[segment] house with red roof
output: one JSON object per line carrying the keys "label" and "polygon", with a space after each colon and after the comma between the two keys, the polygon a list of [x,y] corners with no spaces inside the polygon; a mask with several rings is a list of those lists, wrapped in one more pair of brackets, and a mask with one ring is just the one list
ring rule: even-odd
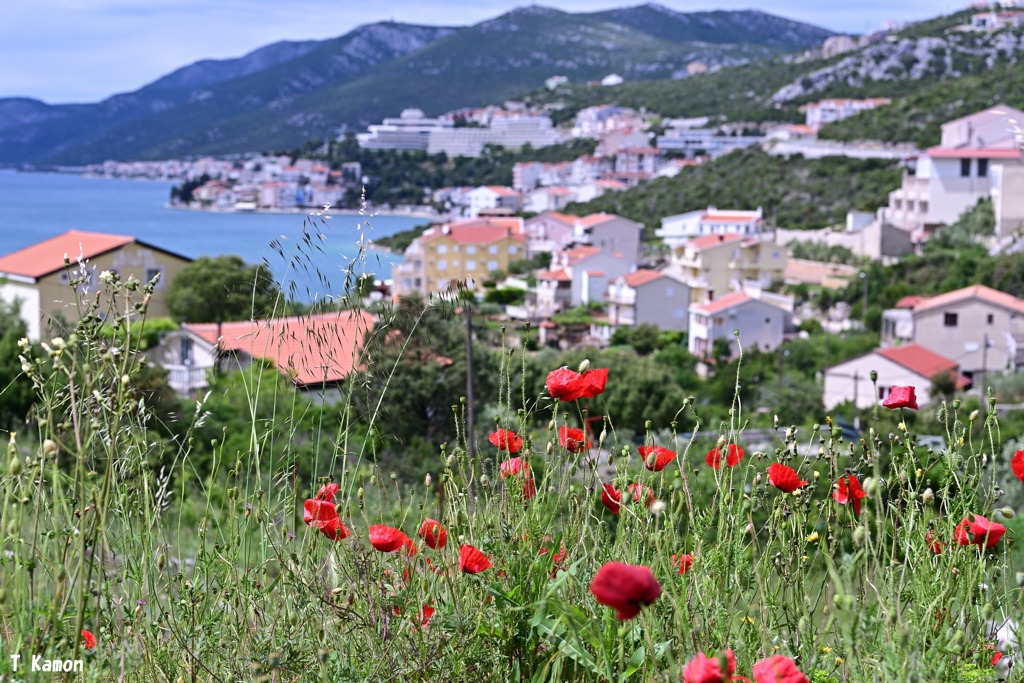
{"label": "house with red roof", "polygon": [[773,280],[784,278],[788,257],[788,249],[777,244],[774,239],[758,236],[748,236],[741,233],[718,233],[694,238],[673,249],[670,255],[668,270],[680,277],[690,285],[694,304],[714,300],[730,292],[750,290],[762,290],[768,287]]}
{"label": "house with red roof", "polygon": [[565,186],[547,186],[534,189],[526,193],[522,210],[533,213],[540,213],[548,211],[560,211],[575,199],[575,191]]}
{"label": "house with red roof", "polygon": [[664,330],[684,331],[688,328],[691,291],[685,281],[665,271],[641,269],[612,279],[605,297],[607,317],[612,330],[619,327],[652,324]]}
{"label": "house with red roof", "polygon": [[[994,195],[991,190],[999,189],[992,179],[1001,179],[1003,170],[1024,166],[1024,153],[1019,142],[1021,124],[1024,120],[1024,112],[1005,105],[997,105],[977,113],[942,124],[941,144],[931,148],[917,158],[914,166],[906,171],[900,188],[890,193],[888,206],[883,209],[882,218],[898,227],[923,235],[955,222],[962,213],[976,205],[980,199],[992,196],[998,206],[1004,202],[1019,203],[1019,198],[1005,190]],[[1005,207],[999,206],[999,211],[1007,211]]]}
{"label": "house with red roof", "polygon": [[612,214],[601,212],[592,214],[578,219],[574,227],[574,239],[577,244],[590,246],[604,249],[629,262],[635,269],[640,257],[640,246],[643,224]]}
{"label": "house with red roof", "polygon": [[931,297],[906,297],[900,301],[901,307],[883,312],[882,327],[882,344],[890,346],[914,343],[946,357],[957,359],[961,372],[976,380],[978,373],[990,374],[1016,370],[1024,367],[1024,300],[983,285],[975,285]]}
{"label": "house with red roof", "polygon": [[[732,359],[739,355],[740,345],[747,350],[755,348],[766,352],[771,351],[781,345],[792,314],[785,309],[752,297],[742,292],[735,292],[704,303],[690,305],[689,310],[688,350],[692,355],[706,359],[713,357],[715,339],[724,339],[729,342]],[[739,333],[739,344],[736,343],[735,331]]]}
{"label": "house with red roof", "polygon": [[394,267],[392,272],[394,295],[399,296],[417,292],[421,294],[444,291],[456,283],[465,283],[471,288],[478,288],[495,271],[508,271],[510,261],[526,258],[526,242],[522,217],[487,217],[448,223],[431,227],[413,241],[406,250],[403,262]]}
{"label": "house with red roof", "polygon": [[364,367],[363,353],[365,336],[373,329],[375,318],[361,309],[267,320],[218,323],[185,323],[178,331],[164,335],[157,350],[157,363],[168,372],[168,383],[179,393],[187,395],[206,387],[210,370],[243,369],[256,360],[267,360],[299,389],[306,391],[322,391],[338,384],[353,371]]}
{"label": "house with red roof", "polygon": [[[0,299],[10,303],[20,302],[21,315],[27,324],[29,338],[35,341],[67,333],[66,326],[75,324],[79,318],[78,300],[103,288],[99,276],[105,271],[118,275],[123,281],[133,276],[142,283],[147,283],[159,274],[160,278],[152,294],[147,313],[149,317],[169,316],[166,293],[168,283],[189,263],[190,259],[138,240],[132,236],[72,230],[0,257]],[[76,290],[70,283],[81,279]]]}
{"label": "house with red roof", "polygon": [[[958,362],[914,343],[896,347],[884,347],[825,369],[823,404],[826,410],[831,410],[840,404],[850,401],[859,409],[868,408],[883,401],[893,386],[914,386],[918,404],[925,405],[932,402],[931,387],[938,375],[948,375],[958,389],[963,389],[970,385],[970,380],[961,374]],[[871,382],[871,372],[877,373],[877,382]]]}
{"label": "house with red roof", "polygon": [[516,213],[522,207],[523,195],[510,187],[494,186],[480,186],[467,193],[466,198],[468,202],[467,217],[474,218],[486,213],[493,215],[500,213],[510,215]]}
{"label": "house with red roof", "polygon": [[529,256],[543,252],[551,253],[569,247],[574,239],[574,226],[579,220],[579,216],[553,211],[546,211],[523,221],[527,244],[527,251]]}
{"label": "house with red roof", "polygon": [[552,253],[550,270],[538,272],[537,297],[538,313],[544,317],[567,309],[595,302],[602,302],[610,282],[615,278],[630,272],[635,268],[634,263],[620,255],[601,248],[587,245],[577,245],[565,250]]}

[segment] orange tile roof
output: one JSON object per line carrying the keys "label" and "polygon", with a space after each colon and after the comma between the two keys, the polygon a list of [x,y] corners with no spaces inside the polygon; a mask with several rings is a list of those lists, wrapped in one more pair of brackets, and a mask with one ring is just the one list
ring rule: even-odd
{"label": "orange tile roof", "polygon": [[957,362],[927,349],[915,343],[899,346],[876,349],[875,353],[925,378],[930,379],[941,373],[958,371],[959,366]]}
{"label": "orange tile roof", "polygon": [[562,269],[553,270],[543,271],[537,274],[537,278],[541,280],[564,281],[571,281],[571,278],[566,270]]}
{"label": "orange tile roof", "polygon": [[630,287],[634,288],[655,280],[659,279],[664,276],[663,272],[651,270],[641,269],[623,276],[623,281]]}
{"label": "orange tile roof", "polygon": [[736,223],[747,223],[762,220],[761,218],[755,215],[746,215],[719,213],[709,212],[705,212],[703,218],[709,221],[720,221]]}
{"label": "orange tile roof", "polygon": [[903,297],[895,304],[895,308],[905,308],[912,309],[925,298],[917,295],[909,295]]}
{"label": "orange tile roof", "polygon": [[568,265],[572,265],[584,259],[599,253],[601,249],[596,247],[588,246],[576,246],[564,252]]}
{"label": "orange tile roof", "polygon": [[603,212],[599,213],[590,214],[578,220],[578,222],[585,227],[590,227],[618,218],[618,216]]}
{"label": "orange tile roof", "polygon": [[74,264],[79,257],[89,259],[136,241],[134,237],[72,230],[14,252],[0,258],[0,273],[37,279],[63,269],[65,255]]}
{"label": "orange tile roof", "polygon": [[693,309],[706,314],[712,314],[720,312],[754,299],[742,292],[735,292],[701,305],[694,306]]}
{"label": "orange tile roof", "polygon": [[707,235],[690,240],[685,244],[697,251],[701,251],[740,240],[745,239],[746,236],[738,233],[725,233],[727,234]]}
{"label": "orange tile roof", "polygon": [[421,237],[423,242],[427,242],[444,237],[461,244],[489,244],[507,237],[517,241],[525,241],[522,229],[523,223],[521,218],[483,218],[472,220],[462,221],[428,229]]}
{"label": "orange tile roof", "polygon": [[[374,316],[364,311],[344,311],[269,320],[232,322],[224,323],[219,327],[222,346],[225,350],[245,353],[252,357],[269,359],[279,371],[288,376],[296,385],[314,385],[339,381],[355,369],[362,367],[361,356],[365,334],[373,328]],[[195,334],[211,345],[216,345],[218,340],[218,323],[186,323],[183,328]]]}
{"label": "orange tile roof", "polygon": [[504,196],[518,196],[521,194],[519,192],[511,188],[500,186],[484,186],[489,190],[499,195]]}
{"label": "orange tile roof", "polygon": [[1017,148],[955,148],[933,147],[927,150],[928,157],[937,158],[975,158],[998,159],[1019,159],[1023,156],[1021,150]]}
{"label": "orange tile roof", "polygon": [[581,217],[578,216],[559,212],[548,211],[539,215],[550,217],[560,221],[570,226],[575,224]]}
{"label": "orange tile roof", "polygon": [[1024,313],[1024,301],[1009,294],[979,284],[939,295],[923,299],[913,307],[915,313],[960,302],[972,298],[977,298],[992,304],[1001,306],[1016,311]]}

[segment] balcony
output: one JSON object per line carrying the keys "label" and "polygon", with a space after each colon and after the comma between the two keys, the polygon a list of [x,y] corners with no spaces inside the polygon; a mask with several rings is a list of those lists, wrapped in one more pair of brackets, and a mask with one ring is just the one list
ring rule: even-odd
{"label": "balcony", "polygon": [[167,382],[175,392],[181,395],[189,395],[196,391],[206,388],[208,384],[207,379],[207,372],[208,368],[189,365],[169,364],[163,364],[163,368],[168,372]]}
{"label": "balcony", "polygon": [[625,288],[621,289],[613,288],[607,292],[605,299],[607,303],[623,306],[635,306],[636,302],[636,290],[631,288]]}

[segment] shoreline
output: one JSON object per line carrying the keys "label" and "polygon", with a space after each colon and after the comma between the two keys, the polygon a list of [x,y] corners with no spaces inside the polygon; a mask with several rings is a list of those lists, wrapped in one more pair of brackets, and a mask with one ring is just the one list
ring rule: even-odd
{"label": "shoreline", "polygon": [[[198,212],[214,214],[259,214],[282,215],[319,215],[323,213],[323,208],[306,207],[246,210],[211,208],[183,205],[168,204],[163,205],[164,209]],[[330,207],[328,213],[332,215],[360,216],[368,219],[378,216],[387,216],[420,218],[433,221],[442,221],[449,220],[451,216],[414,210],[404,211],[397,209],[368,209],[364,210]]]}

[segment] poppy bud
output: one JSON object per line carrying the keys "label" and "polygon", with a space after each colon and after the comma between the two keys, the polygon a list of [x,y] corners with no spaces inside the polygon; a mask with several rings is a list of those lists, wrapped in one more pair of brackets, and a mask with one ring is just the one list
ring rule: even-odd
{"label": "poppy bud", "polygon": [[866,527],[862,526],[858,526],[854,531],[853,535],[853,539],[855,546],[859,547],[863,547],[868,537],[868,533]]}
{"label": "poppy bud", "polygon": [[606,429],[602,429],[602,431],[600,434],[599,439],[599,443],[603,443],[605,441],[607,437],[607,433]]}
{"label": "poppy bud", "polygon": [[874,478],[868,477],[863,482],[862,487],[865,493],[869,495],[873,495],[876,492],[877,488],[876,482]]}
{"label": "poppy bud", "polygon": [[976,409],[970,413],[969,417],[969,421],[973,422],[977,420],[979,416],[979,411]]}
{"label": "poppy bud", "polygon": [[42,445],[42,450],[43,454],[48,456],[57,453],[58,447],[55,441],[51,439],[45,439]]}
{"label": "poppy bud", "polygon": [[589,369],[590,365],[589,359],[584,359],[578,367],[578,372],[581,374],[585,373]]}
{"label": "poppy bud", "polygon": [[658,516],[665,512],[667,506],[665,502],[660,500],[656,500],[650,507],[650,511],[653,515]]}
{"label": "poppy bud", "polygon": [[425,477],[424,483],[425,487],[429,489],[431,487],[432,479],[431,474],[427,473]]}
{"label": "poppy bud", "polygon": [[487,486],[489,482],[489,478],[486,474],[482,474],[480,477],[480,481],[481,485],[486,486]]}
{"label": "poppy bud", "polygon": [[872,370],[871,372],[870,370],[870,378],[872,382],[876,382],[878,377],[878,374],[876,370]]}
{"label": "poppy bud", "polygon": [[325,649],[319,649],[317,655],[318,653],[318,659],[320,663],[327,663],[329,656],[329,652]]}
{"label": "poppy bud", "polygon": [[12,457],[9,463],[9,473],[13,476],[17,476],[21,474],[22,470],[22,464],[20,459],[16,455]]}
{"label": "poppy bud", "polygon": [[550,420],[548,426],[548,431],[553,431],[555,428],[555,420]]}
{"label": "poppy bud", "polygon": [[393,471],[389,473],[389,475],[390,479],[394,481],[395,480],[397,479],[397,475],[396,472]]}
{"label": "poppy bud", "polygon": [[377,484],[377,479],[376,475],[372,475],[368,484],[372,487],[376,486]]}
{"label": "poppy bud", "polygon": [[454,466],[456,460],[454,455],[450,455],[446,460],[446,466],[450,468]]}
{"label": "poppy bud", "polygon": [[898,423],[898,429],[903,432],[907,432],[907,428],[905,422],[902,421]]}
{"label": "poppy bud", "polygon": [[926,488],[921,497],[922,503],[925,505],[930,505],[934,499],[934,491],[930,488]]}
{"label": "poppy bud", "polygon": [[755,487],[756,486],[760,485],[763,479],[762,475],[763,474],[759,473],[755,476],[754,483]]}
{"label": "poppy bud", "polygon": [[1011,507],[1007,506],[1000,509],[999,512],[1004,518],[1009,519],[1013,519],[1015,516],[1015,510]]}
{"label": "poppy bud", "polygon": [[546,445],[546,454],[550,456],[553,452],[554,447],[552,442],[548,441]]}
{"label": "poppy bud", "polygon": [[953,403],[952,404],[954,408],[954,409],[958,409],[961,405],[961,403],[960,399],[954,399]]}
{"label": "poppy bud", "polygon": [[778,415],[774,415],[773,418],[773,428],[778,430],[779,426],[779,420]]}

